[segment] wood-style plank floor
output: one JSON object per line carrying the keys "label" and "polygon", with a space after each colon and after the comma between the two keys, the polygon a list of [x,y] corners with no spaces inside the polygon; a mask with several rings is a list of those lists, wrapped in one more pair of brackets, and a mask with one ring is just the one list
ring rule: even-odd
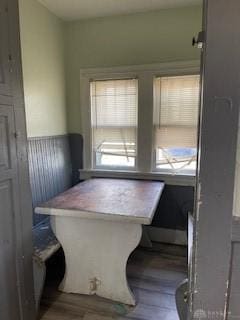
{"label": "wood-style plank floor", "polygon": [[44,290],[39,315],[39,319],[44,320],[109,320],[113,319],[120,320],[124,319],[147,320],[178,320],[178,317],[175,304],[175,289],[182,280],[186,278],[187,270],[186,257],[179,255],[173,255],[171,251],[176,251],[170,246],[159,246],[152,249],[139,249],[135,250],[128,262],[127,272],[130,285],[138,302],[135,307],[131,307],[95,296],[88,296],[62,293],[58,291],[56,283],[47,284]]}

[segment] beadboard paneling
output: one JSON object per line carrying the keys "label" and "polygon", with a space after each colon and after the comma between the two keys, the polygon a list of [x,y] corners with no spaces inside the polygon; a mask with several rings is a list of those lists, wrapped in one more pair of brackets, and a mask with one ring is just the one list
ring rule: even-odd
{"label": "beadboard paneling", "polygon": [[[69,143],[69,139],[67,135],[62,136],[55,136],[35,138],[31,138],[28,140],[29,162],[30,181],[31,185],[33,208],[39,204],[51,198],[61,192],[62,192],[71,186],[71,177],[72,173]],[[34,214],[34,225],[35,225],[47,217]]]}
{"label": "beadboard paneling", "polygon": [[68,135],[69,137],[70,151],[71,155],[72,167],[72,181],[73,185],[79,183],[79,169],[82,169],[83,167],[83,138],[81,134],[75,134],[71,133]]}
{"label": "beadboard paneling", "polygon": [[166,185],[164,189],[154,216],[152,224],[153,227],[169,229],[174,230],[187,230],[188,218],[188,213],[193,212],[194,194],[194,187],[188,186],[184,186]]}

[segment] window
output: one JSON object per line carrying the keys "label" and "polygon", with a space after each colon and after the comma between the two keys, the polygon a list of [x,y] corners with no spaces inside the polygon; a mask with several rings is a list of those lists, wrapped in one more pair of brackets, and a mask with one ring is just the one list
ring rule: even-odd
{"label": "window", "polygon": [[199,75],[187,75],[183,76],[159,77],[154,79],[154,115],[153,119],[154,129],[154,141],[155,165],[156,169],[175,172],[188,171],[195,171],[196,167],[197,143],[197,130],[199,99]]}
{"label": "window", "polygon": [[137,143],[136,139],[137,133],[137,119],[138,81],[135,79],[125,79],[121,80],[106,80],[92,81],[90,84],[91,106],[91,120],[92,142],[92,160],[94,168],[103,167],[114,167],[118,168],[130,167],[134,168],[136,163],[136,147]]}
{"label": "window", "polygon": [[84,161],[82,173],[85,177],[96,176],[105,176],[138,177],[162,179],[170,183],[181,184],[189,183],[193,186],[196,167],[197,143],[197,132],[199,101],[199,61],[167,63],[149,65],[88,69],[82,69],[80,74],[81,110],[84,156]]}

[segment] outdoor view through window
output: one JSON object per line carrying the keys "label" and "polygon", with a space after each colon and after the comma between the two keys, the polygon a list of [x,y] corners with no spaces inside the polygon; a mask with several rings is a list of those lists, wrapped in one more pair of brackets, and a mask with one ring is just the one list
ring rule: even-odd
{"label": "outdoor view through window", "polygon": [[100,166],[135,167],[136,151],[137,117],[137,101],[138,97],[137,93],[138,87],[137,88],[138,82],[136,79],[128,79],[124,80],[117,80],[95,81],[91,82],[91,119],[92,133],[93,155],[93,162],[96,167]]}
{"label": "outdoor view through window", "polygon": [[197,143],[197,130],[199,99],[199,75],[186,75],[188,76],[164,77],[155,78],[154,83],[154,117],[153,121],[154,125],[155,147],[155,154],[156,168],[164,170],[168,169],[174,172],[185,170],[195,171],[196,167]]}
{"label": "outdoor view through window", "polygon": [[[197,144],[197,130],[199,99],[199,75],[184,75],[182,76],[154,77],[152,83],[152,88],[154,105],[148,108],[153,108],[153,120],[152,124],[146,124],[153,133],[153,159],[152,170],[177,173],[180,172],[195,172],[196,166]],[[118,80],[97,80],[91,82],[91,118],[92,150],[92,163],[95,168],[102,167],[113,169],[124,169],[136,168],[137,150],[143,150],[144,146],[140,145],[137,141],[137,131],[139,130],[137,121],[138,117],[138,79],[120,79]],[[152,144],[151,140],[148,144]]]}

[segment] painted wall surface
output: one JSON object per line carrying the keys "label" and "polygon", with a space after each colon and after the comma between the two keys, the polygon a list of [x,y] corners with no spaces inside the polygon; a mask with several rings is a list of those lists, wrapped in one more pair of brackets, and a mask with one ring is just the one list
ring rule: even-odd
{"label": "painted wall surface", "polygon": [[22,59],[25,99],[28,137],[46,136],[63,134],[67,132],[66,117],[65,78],[64,55],[64,46],[63,31],[64,23],[35,0],[19,0],[21,41],[22,47]]}
{"label": "painted wall surface", "polygon": [[102,67],[113,66],[147,64],[163,62],[199,59],[199,50],[192,47],[191,43],[192,37],[198,33],[201,29],[202,11],[201,7],[188,7],[190,8],[170,9],[147,13],[87,20],[66,23],[65,35],[66,51],[67,89],[68,121],[68,130],[72,133],[81,133],[79,73],[81,68],[92,67]]}
{"label": "painted wall surface", "polygon": [[188,214],[189,212],[193,213],[194,197],[194,188],[190,186],[180,186],[166,185],[164,189],[157,208],[153,219],[152,226],[176,230],[187,230],[188,220]]}

